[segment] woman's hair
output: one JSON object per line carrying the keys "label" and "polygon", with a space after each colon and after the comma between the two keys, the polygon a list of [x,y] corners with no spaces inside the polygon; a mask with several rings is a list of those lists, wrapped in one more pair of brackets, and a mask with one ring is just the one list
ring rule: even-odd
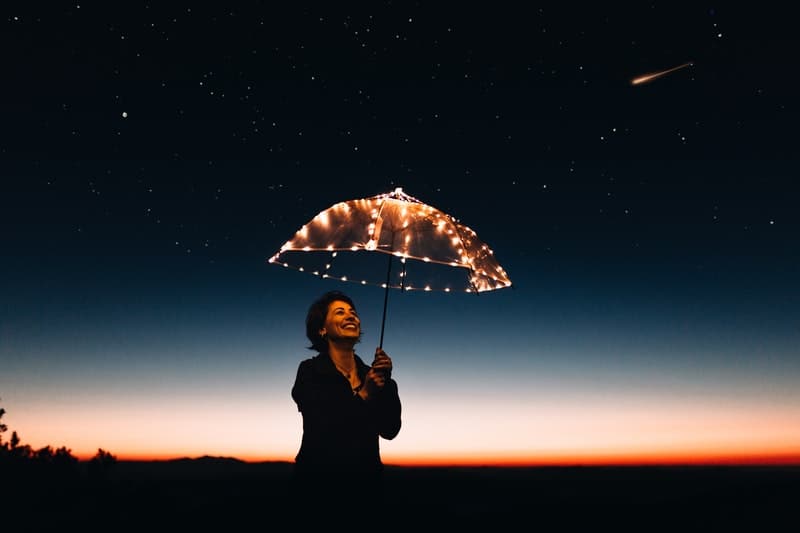
{"label": "woman's hair", "polygon": [[319,331],[324,325],[328,310],[331,303],[335,301],[343,301],[347,303],[355,310],[355,306],[351,298],[342,292],[337,290],[327,292],[313,302],[309,308],[306,318],[306,335],[311,342],[309,349],[321,352],[327,351],[328,347],[326,340],[320,335]]}

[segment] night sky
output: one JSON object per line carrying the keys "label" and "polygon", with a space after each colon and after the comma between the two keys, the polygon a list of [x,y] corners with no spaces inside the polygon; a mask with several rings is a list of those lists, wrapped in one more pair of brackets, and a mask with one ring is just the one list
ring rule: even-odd
{"label": "night sky", "polygon": [[[492,249],[514,283],[511,288],[475,295],[390,291],[383,348],[393,357],[403,408],[403,428],[395,441],[381,443],[384,462],[619,462],[800,461],[800,259],[798,197],[796,30],[786,13],[760,5],[654,2],[614,6],[563,3],[478,5],[375,2],[361,6],[236,2],[204,7],[180,2],[78,2],[48,8],[19,4],[0,7],[3,82],[0,88],[0,399],[5,423],[33,448],[64,445],[82,457],[103,448],[123,458],[222,455],[251,460],[292,460],[299,446],[302,421],[289,394],[298,362],[312,355],[303,329],[306,310],[314,298],[328,289],[346,290],[356,301],[365,335],[356,352],[369,361],[380,336],[383,289],[318,279],[266,262],[303,224],[334,203],[393,191],[396,187],[468,224]],[[692,63],[636,86],[633,78]]]}

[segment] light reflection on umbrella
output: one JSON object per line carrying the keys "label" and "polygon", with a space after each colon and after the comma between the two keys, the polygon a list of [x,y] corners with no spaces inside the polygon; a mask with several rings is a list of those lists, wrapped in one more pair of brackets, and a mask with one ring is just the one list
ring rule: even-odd
{"label": "light reflection on umbrella", "polygon": [[[307,272],[319,277],[384,287],[385,293],[380,343],[382,347],[389,289],[478,293],[511,287],[511,281],[487,244],[483,243],[474,231],[451,216],[403,192],[400,187],[393,191],[366,198],[340,202],[322,211],[306,224],[269,259],[270,263]],[[381,268],[372,261],[381,254],[388,256],[388,266]],[[398,258],[401,270],[392,277],[392,257]],[[407,267],[408,260],[413,260],[413,267]]]}

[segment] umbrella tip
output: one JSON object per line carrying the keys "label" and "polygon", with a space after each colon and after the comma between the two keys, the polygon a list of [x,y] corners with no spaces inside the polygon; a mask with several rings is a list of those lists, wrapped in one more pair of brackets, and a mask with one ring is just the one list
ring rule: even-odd
{"label": "umbrella tip", "polygon": [[402,191],[402,187],[396,187],[394,192],[397,194],[402,194],[403,190]]}

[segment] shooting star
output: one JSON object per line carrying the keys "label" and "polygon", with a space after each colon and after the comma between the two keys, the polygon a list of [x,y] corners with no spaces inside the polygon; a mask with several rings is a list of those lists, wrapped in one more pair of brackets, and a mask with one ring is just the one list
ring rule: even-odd
{"label": "shooting star", "polygon": [[630,81],[631,85],[637,85],[649,82],[660,77],[678,70],[689,66],[693,66],[693,62],[688,62],[669,69],[645,75],[635,78]]}

